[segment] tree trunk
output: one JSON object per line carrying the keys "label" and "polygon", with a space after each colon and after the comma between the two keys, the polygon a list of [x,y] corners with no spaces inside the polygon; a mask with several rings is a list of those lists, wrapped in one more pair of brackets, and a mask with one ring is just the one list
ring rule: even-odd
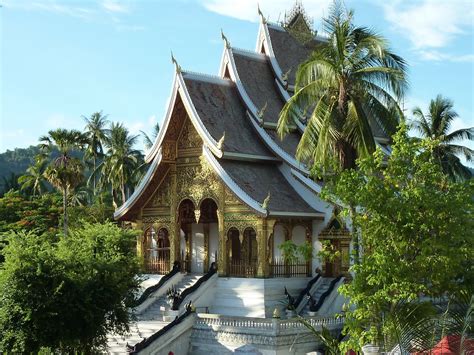
{"label": "tree trunk", "polygon": [[66,185],[63,190],[63,227],[64,235],[67,236],[68,232],[68,220],[67,205],[68,189]]}
{"label": "tree trunk", "polygon": [[96,157],[94,154],[93,161],[93,195],[96,196],[96,165]]}
{"label": "tree trunk", "polygon": [[122,170],[121,177],[121,188],[122,200],[122,204],[124,204],[126,200],[125,187],[123,172]]}
{"label": "tree trunk", "polygon": [[342,139],[337,142],[336,143],[336,149],[338,153],[341,166],[343,170],[351,169],[356,168],[356,162],[357,154],[355,148],[348,142]]}
{"label": "tree trunk", "polygon": [[116,209],[117,209],[118,205],[117,207],[116,198],[116,192],[112,186],[111,190],[112,194],[112,198],[113,208]]}

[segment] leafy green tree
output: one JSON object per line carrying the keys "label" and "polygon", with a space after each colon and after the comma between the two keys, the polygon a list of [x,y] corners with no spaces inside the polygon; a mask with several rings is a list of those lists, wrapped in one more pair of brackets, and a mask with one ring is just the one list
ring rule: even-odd
{"label": "leafy green tree", "polygon": [[48,233],[40,235],[33,232],[10,233],[7,246],[3,250],[5,260],[0,275],[0,286],[2,293],[0,300],[0,351],[8,353],[37,353],[43,346],[59,353],[93,353],[104,350],[107,333],[112,331],[120,333],[127,331],[130,320],[130,313],[127,305],[132,303],[139,283],[135,276],[139,269],[133,249],[136,236],[134,231],[121,229],[110,223],[105,224],[85,224],[83,228],[72,231],[67,238],[61,234],[59,238]]}
{"label": "leafy green tree", "polygon": [[21,186],[21,190],[25,191],[29,191],[34,196],[40,195],[47,190],[46,180],[44,175],[46,168],[47,162],[43,155],[39,155],[36,160],[35,164],[30,166],[26,169],[26,173],[18,178],[18,182]]}
{"label": "leafy green tree", "polygon": [[452,122],[458,115],[453,108],[453,102],[449,99],[439,95],[431,101],[426,115],[418,106],[412,111],[415,118],[413,124],[416,130],[425,138],[438,141],[439,145],[433,149],[433,154],[445,173],[453,179],[461,180],[471,178],[471,170],[462,164],[458,156],[463,155],[468,162],[472,162],[474,158],[474,151],[468,147],[453,143],[457,141],[467,140],[474,141],[474,127],[459,129],[453,132],[449,133]]}
{"label": "leafy green tree", "polygon": [[315,168],[326,170],[333,167],[353,168],[357,157],[366,157],[375,151],[374,136],[371,129],[371,125],[379,125],[387,135],[391,136],[396,130],[401,113],[397,100],[403,96],[407,85],[405,61],[389,49],[386,40],[372,30],[364,27],[358,27],[353,24],[353,12],[345,10],[340,3],[334,3],[328,18],[324,20],[324,28],[329,36],[327,44],[319,46],[312,54],[308,60],[299,67],[296,78],[295,93],[285,105],[280,115],[278,126],[278,132],[282,138],[294,125],[295,120],[299,120],[308,112],[307,125],[297,148],[297,158],[311,165]]}
{"label": "leafy green tree", "polygon": [[453,182],[442,172],[433,155],[438,143],[430,140],[414,141],[407,136],[407,127],[403,126],[395,136],[392,153],[388,158],[378,149],[373,156],[358,160],[358,170],[351,169],[343,172],[325,185],[323,196],[333,201],[346,206],[359,206],[353,211],[352,220],[358,233],[356,239],[362,251],[358,261],[351,269],[355,273],[352,282],[341,287],[343,295],[349,298],[352,305],[346,313],[345,327],[351,338],[350,345],[354,348],[381,339],[384,330],[381,325],[386,314],[391,313],[398,302],[415,300],[422,296],[435,298],[464,291],[472,294],[474,282],[474,199],[474,181]]}
{"label": "leafy green tree", "polygon": [[[106,139],[108,130],[106,127],[109,123],[107,119],[107,115],[104,115],[102,111],[93,113],[90,117],[83,117],[86,122],[85,133],[87,141],[84,158],[87,159],[92,159],[93,172],[95,172],[97,165],[98,159],[102,158],[104,153],[103,148],[104,143]],[[96,183],[97,178],[95,174],[92,174],[91,176],[93,184],[93,194],[96,195]]]}
{"label": "leafy green tree", "polygon": [[107,149],[106,154],[102,162],[98,168],[101,172],[101,187],[110,186],[113,198],[113,203],[114,207],[118,206],[117,202],[119,193],[121,197],[121,203],[125,202],[127,198],[127,189],[131,189],[134,182],[136,182],[134,178],[141,166],[143,161],[143,156],[140,150],[135,148],[138,138],[136,135],[130,135],[128,130],[122,124],[112,123],[108,137],[105,144]]}
{"label": "leafy green tree", "polygon": [[144,144],[146,149],[150,149],[153,145],[154,142],[158,135],[160,130],[160,126],[158,122],[153,126],[153,131],[151,137],[145,132],[144,131],[140,131]]}
{"label": "leafy green tree", "polygon": [[16,174],[12,172],[11,171],[10,175],[2,177],[3,183],[3,189],[2,194],[12,190],[18,190],[20,187],[19,182],[18,184],[19,175]]}
{"label": "leafy green tree", "polygon": [[40,233],[57,231],[58,226],[61,213],[61,209],[62,203],[60,194],[54,193],[46,193],[42,195],[28,198],[24,196],[17,191],[10,191],[0,198],[0,234],[10,231],[29,230],[35,230]]}
{"label": "leafy green tree", "polygon": [[68,196],[69,192],[81,183],[84,178],[84,168],[80,160],[71,155],[74,150],[82,149],[87,142],[86,137],[80,132],[76,130],[56,129],[48,132],[48,136],[44,136],[40,137],[41,147],[43,151],[51,152],[55,147],[59,152],[59,156],[53,159],[49,166],[45,170],[44,175],[49,182],[55,187],[63,193],[63,230],[65,235],[67,235],[68,229],[68,218],[67,214],[68,200]]}

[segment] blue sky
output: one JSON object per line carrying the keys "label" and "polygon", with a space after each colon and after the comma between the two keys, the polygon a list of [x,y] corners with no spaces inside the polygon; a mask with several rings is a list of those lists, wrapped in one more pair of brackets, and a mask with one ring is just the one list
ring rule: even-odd
{"label": "blue sky", "polygon": [[[172,49],[182,68],[193,71],[217,74],[223,48],[220,33],[222,27],[233,46],[254,50],[258,28],[257,1],[205,0],[136,0],[0,0],[0,66],[0,152],[37,143],[39,136],[57,127],[82,129],[85,121],[80,117],[102,109],[111,120],[124,122],[134,134],[140,130],[151,131],[153,124],[162,119],[169,95],[173,72],[169,54]],[[443,1],[439,0],[401,1],[352,0],[346,2],[347,7],[355,9],[355,23],[373,28],[388,38],[394,50],[408,61],[410,68],[410,90],[404,105],[408,110],[417,105],[425,108],[430,99],[440,93],[453,99],[460,118],[453,123],[453,129],[474,125],[474,6],[472,0]],[[272,21],[277,21],[293,4],[293,0],[258,0],[262,12]],[[315,30],[321,29],[321,19],[326,13],[331,0],[305,0],[303,4],[314,21]]]}

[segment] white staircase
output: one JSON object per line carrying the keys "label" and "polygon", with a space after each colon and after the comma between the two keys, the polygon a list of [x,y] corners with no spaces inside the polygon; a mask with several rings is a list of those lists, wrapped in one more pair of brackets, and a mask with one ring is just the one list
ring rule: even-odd
{"label": "white staircase", "polygon": [[[167,302],[166,293],[158,298],[142,313],[136,314],[137,320],[131,325],[129,334],[124,335],[108,334],[108,354],[127,354],[126,345],[134,346],[136,344],[155,333],[171,322],[172,321],[163,321],[164,309],[169,310],[170,306]],[[195,284],[202,275],[200,274],[187,274],[181,279],[182,280],[173,286],[181,292]]]}
{"label": "white staircase", "polygon": [[[316,289],[312,294],[312,297],[315,299],[316,303],[319,302],[320,299],[324,292],[325,292],[329,289],[330,285],[330,284],[334,279],[335,278],[327,277],[323,277],[320,282],[318,287]],[[306,299],[306,304],[304,308],[301,310],[300,314],[304,316],[307,315],[310,309],[310,304]]]}

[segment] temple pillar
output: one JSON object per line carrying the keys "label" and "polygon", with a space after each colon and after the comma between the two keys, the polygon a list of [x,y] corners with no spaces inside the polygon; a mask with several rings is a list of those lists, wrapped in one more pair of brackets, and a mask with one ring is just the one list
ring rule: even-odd
{"label": "temple pillar", "polygon": [[145,261],[145,257],[144,259],[145,254],[143,248],[144,234],[142,216],[142,212],[140,209],[139,215],[138,213],[137,220],[132,225],[133,229],[139,230],[141,231],[140,235],[137,236],[136,243],[137,256],[140,260],[140,264],[144,265]]}
{"label": "temple pillar", "polygon": [[209,249],[209,238],[210,228],[209,223],[205,223],[203,226],[204,242],[204,261],[203,265],[204,269],[204,273],[208,271],[210,266],[209,263],[209,256],[210,258]]}
{"label": "temple pillar", "polygon": [[274,220],[268,220],[264,218],[260,218],[258,222],[257,227],[257,231],[258,257],[258,264],[257,277],[270,277],[270,266],[268,260],[269,251],[268,248],[268,241],[273,230],[274,225],[276,221]]}
{"label": "temple pillar", "polygon": [[226,240],[227,240],[225,233],[225,226],[224,217],[223,206],[217,210],[218,224],[219,241],[218,250],[218,276],[227,276],[227,266],[228,262],[227,257],[227,244]]}
{"label": "temple pillar", "polygon": [[169,172],[171,180],[170,193],[170,244],[170,261],[171,265],[176,261],[180,260],[180,230],[178,222],[177,199],[177,183],[176,166],[172,165]]}

